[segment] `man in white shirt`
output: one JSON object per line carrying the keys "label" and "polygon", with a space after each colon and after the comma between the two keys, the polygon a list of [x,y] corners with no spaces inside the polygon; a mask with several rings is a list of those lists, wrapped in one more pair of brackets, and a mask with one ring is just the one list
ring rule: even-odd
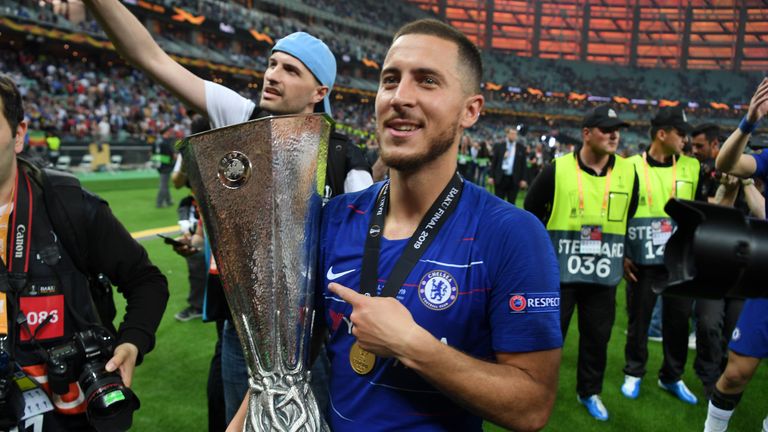
{"label": "man in white shirt", "polygon": [[[297,32],[280,39],[272,49],[264,79],[259,105],[228,88],[200,78],[174,60],[157,44],[144,26],[119,0],[84,0],[85,3],[122,56],[171,92],[189,107],[207,117],[215,129],[268,115],[307,114],[317,112],[331,113],[329,97],[336,78],[336,62],[333,54],[324,42],[304,32]],[[373,183],[369,167],[360,149],[349,143],[345,136],[332,131],[329,147],[326,199],[343,192],[352,192],[366,188]],[[222,375],[224,386],[227,423],[234,415],[248,387],[247,371],[241,348],[234,327],[227,321],[222,334]]]}

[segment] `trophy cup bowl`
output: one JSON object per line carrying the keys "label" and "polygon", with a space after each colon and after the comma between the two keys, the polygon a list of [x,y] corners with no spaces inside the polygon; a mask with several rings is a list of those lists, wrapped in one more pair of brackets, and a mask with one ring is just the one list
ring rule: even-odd
{"label": "trophy cup bowl", "polygon": [[244,431],[306,431],[327,430],[309,383],[309,351],[314,313],[314,291],[321,206],[325,180],[330,122],[323,114],[309,114],[263,118],[190,136],[180,144],[190,183],[199,204],[206,230],[249,371],[248,411]]}

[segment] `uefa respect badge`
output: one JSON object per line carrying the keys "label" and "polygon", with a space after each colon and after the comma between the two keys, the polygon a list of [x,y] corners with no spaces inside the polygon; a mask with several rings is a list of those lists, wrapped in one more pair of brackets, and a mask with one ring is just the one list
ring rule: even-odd
{"label": "uefa respect badge", "polygon": [[541,292],[539,293],[513,293],[510,295],[509,306],[511,313],[552,313],[559,312],[560,300],[559,292]]}

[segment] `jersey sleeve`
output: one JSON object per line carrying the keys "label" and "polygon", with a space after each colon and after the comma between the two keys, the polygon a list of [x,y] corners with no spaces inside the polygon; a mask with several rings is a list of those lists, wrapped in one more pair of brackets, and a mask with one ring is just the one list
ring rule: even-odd
{"label": "jersey sleeve", "polygon": [[256,106],[254,102],[241,96],[236,92],[228,88],[210,81],[205,81],[206,105],[209,120],[214,128],[218,128],[247,121]]}
{"label": "jersey sleeve", "polygon": [[754,158],[756,163],[756,169],[752,177],[757,178],[765,179],[768,175],[768,151],[763,151],[756,154],[749,155]]}
{"label": "jersey sleeve", "polygon": [[500,208],[488,219],[497,221],[487,234],[493,236],[498,258],[488,263],[492,287],[489,308],[493,348],[495,352],[531,352],[561,347],[559,270],[550,238],[540,221],[530,213],[505,206]]}

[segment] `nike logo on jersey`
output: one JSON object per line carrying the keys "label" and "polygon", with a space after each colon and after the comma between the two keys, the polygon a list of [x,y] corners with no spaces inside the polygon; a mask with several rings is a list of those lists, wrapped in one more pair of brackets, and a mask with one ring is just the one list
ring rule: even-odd
{"label": "nike logo on jersey", "polygon": [[331,266],[328,270],[326,276],[329,281],[332,281],[338,279],[338,278],[353,272],[357,269],[353,269],[345,271],[338,273],[334,273],[333,271],[333,267]]}

